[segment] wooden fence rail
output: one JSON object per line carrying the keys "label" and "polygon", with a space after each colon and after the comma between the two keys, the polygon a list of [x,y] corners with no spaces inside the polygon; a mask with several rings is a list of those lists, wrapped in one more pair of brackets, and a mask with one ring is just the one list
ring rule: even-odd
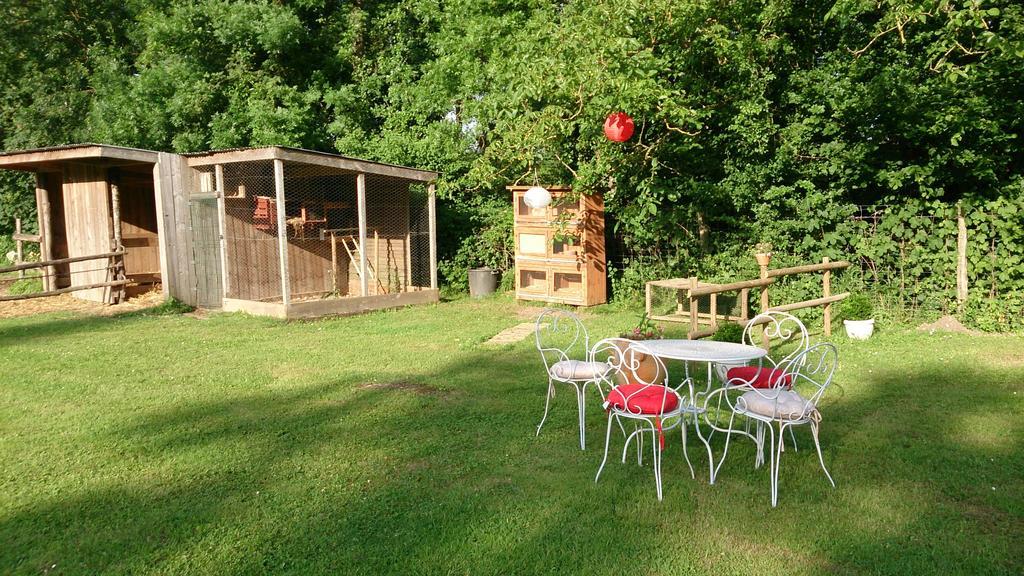
{"label": "wooden fence rail", "polygon": [[[702,283],[695,277],[651,281],[646,283],[645,306],[647,314],[652,320],[689,323],[688,339],[698,339],[712,335],[717,331],[720,319],[745,324],[749,319],[749,290],[760,288],[760,312],[773,311],[784,312],[818,306],[823,306],[824,336],[831,336],[831,305],[848,297],[849,292],[833,295],[831,291],[831,271],[847,268],[851,264],[846,261],[831,262],[827,257],[819,263],[769,270],[767,265],[761,265],[760,278],[723,284]],[[822,297],[798,302],[781,304],[770,306],[769,288],[778,278],[793,275],[822,272]],[[677,309],[674,315],[652,315],[652,290],[655,286],[677,290]],[[739,291],[740,314],[737,318],[726,314],[720,315],[718,311],[718,294]],[[710,310],[706,313],[699,311],[699,298],[703,296],[708,296]],[[699,322],[704,319],[709,321],[708,328],[701,328]],[[683,304],[684,300],[689,304],[684,310]]]}
{"label": "wooden fence rail", "polygon": [[[46,269],[44,276],[51,274],[52,267],[59,264],[64,264],[121,257],[126,253],[123,249],[110,252],[92,255],[55,259],[46,261],[23,263],[8,267],[0,268],[0,274],[15,272],[23,273],[24,270],[35,269]],[[123,277],[101,282],[90,283],[85,285],[71,286],[23,294],[0,296],[0,302],[19,300],[56,295],[83,290],[112,287],[122,287],[134,282]],[[120,265],[116,262],[110,262],[105,267],[116,271]]]}

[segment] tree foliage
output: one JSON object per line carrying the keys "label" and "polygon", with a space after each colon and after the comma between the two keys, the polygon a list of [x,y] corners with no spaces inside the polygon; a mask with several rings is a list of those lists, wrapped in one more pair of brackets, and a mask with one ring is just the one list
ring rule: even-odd
{"label": "tree foliage", "polygon": [[[840,0],[830,3],[789,0],[723,2],[714,0],[385,0],[272,2],[268,0],[72,0],[3,3],[9,41],[0,47],[0,136],[6,149],[88,140],[168,150],[271,144],[302,146],[439,170],[451,234],[441,240],[452,279],[471,261],[504,262],[510,223],[495,207],[508,200],[505,184],[566,181],[581,191],[605,193],[608,214],[629,258],[661,273],[734,274],[751,243],[767,238],[785,258],[850,257],[865,249],[862,226],[850,217],[859,205],[892,205],[894,214],[920,212],[922,206],[1021,206],[1024,18],[1020,4],[1010,0]],[[622,110],[637,120],[637,132],[625,145],[606,141],[600,126],[609,113]],[[621,294],[649,273],[626,263],[616,280]],[[5,232],[11,213],[5,200],[0,231]],[[7,183],[5,199],[23,195]],[[1015,279],[1007,291],[1024,289]]]}

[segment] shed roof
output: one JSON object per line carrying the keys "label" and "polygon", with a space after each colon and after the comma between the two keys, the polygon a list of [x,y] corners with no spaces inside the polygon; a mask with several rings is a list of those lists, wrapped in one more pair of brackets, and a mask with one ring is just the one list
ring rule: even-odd
{"label": "shed roof", "polygon": [[[435,180],[439,176],[436,172],[365,160],[324,152],[284,146],[272,146],[223,149],[181,154],[187,158],[189,166],[202,166],[225,163],[279,159],[285,161],[330,167],[348,172],[382,175],[427,182]],[[0,153],[0,169],[40,171],[57,168],[61,162],[82,162],[99,163],[110,166],[121,166],[135,164],[156,164],[159,156],[158,152],[135,148],[93,143],[80,143]]]}
{"label": "shed roof", "polygon": [[348,172],[372,174],[429,182],[437,179],[438,173],[424,170],[348,157],[336,154],[299,148],[279,146],[224,149],[182,154],[187,157],[190,166],[200,166],[216,164],[277,159],[292,162],[330,167]]}
{"label": "shed roof", "polygon": [[0,169],[6,169],[36,171],[57,167],[60,162],[87,161],[112,166],[119,166],[135,164],[156,164],[158,157],[158,152],[141,149],[94,143],[82,143],[6,152],[0,152]]}

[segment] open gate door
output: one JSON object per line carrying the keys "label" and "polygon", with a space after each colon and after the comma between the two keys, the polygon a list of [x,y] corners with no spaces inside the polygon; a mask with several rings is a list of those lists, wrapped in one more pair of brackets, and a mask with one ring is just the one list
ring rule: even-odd
{"label": "open gate door", "polygon": [[217,197],[216,193],[193,193],[189,199],[192,236],[192,253],[195,269],[195,284],[196,306],[204,308],[221,308],[223,303],[223,289]]}

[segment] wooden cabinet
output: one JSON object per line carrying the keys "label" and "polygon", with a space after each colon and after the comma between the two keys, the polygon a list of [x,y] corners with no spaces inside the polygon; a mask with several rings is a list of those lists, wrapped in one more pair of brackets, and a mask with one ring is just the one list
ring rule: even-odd
{"label": "wooden cabinet", "polygon": [[574,197],[569,187],[547,187],[552,195],[552,204],[542,209],[533,209],[525,204],[523,197],[529,186],[510,186],[515,214],[514,220],[516,297],[521,300],[534,300],[584,306],[606,303],[606,257],[604,239],[604,215],[603,198],[595,195],[582,195]]}

